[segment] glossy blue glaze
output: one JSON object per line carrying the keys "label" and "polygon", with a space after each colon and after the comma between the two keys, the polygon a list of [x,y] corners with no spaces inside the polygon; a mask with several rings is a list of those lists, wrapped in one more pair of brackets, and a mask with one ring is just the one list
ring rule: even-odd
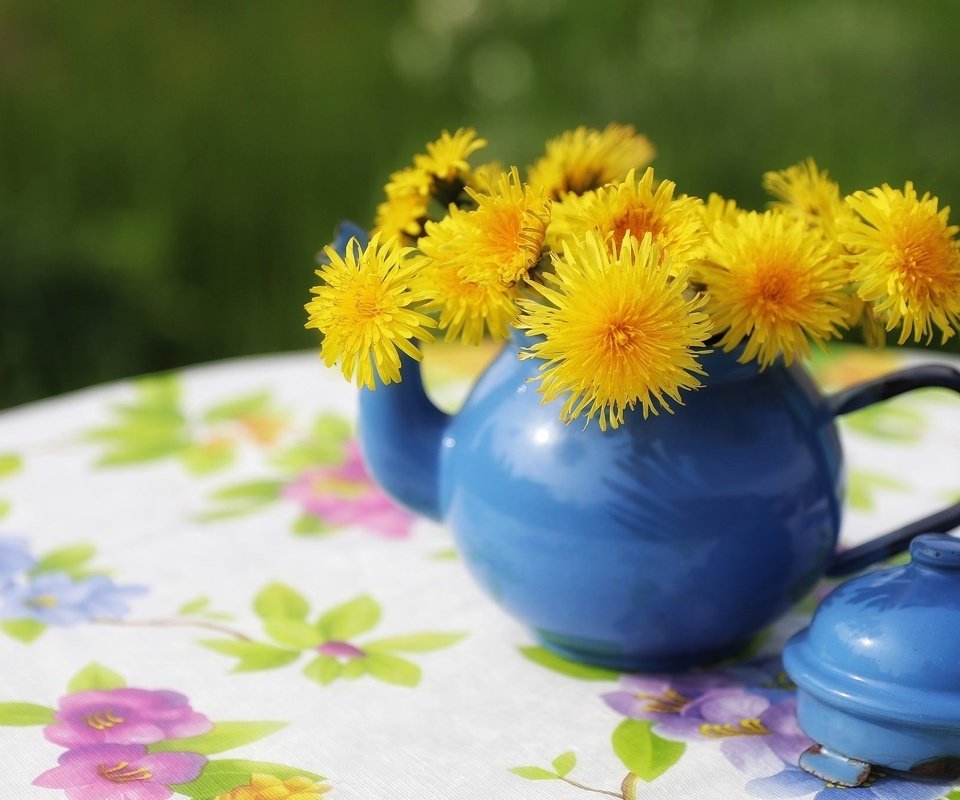
{"label": "glossy blue glaze", "polygon": [[913,559],[908,565],[861,576],[840,586],[825,599],[808,629],[791,638],[784,652],[784,667],[798,686],[798,720],[806,734],[832,752],[890,769],[930,776],[951,776],[960,768],[960,540],[939,533],[917,537],[910,546]]}
{"label": "glossy blue glaze", "polygon": [[[842,486],[841,451],[833,417],[838,409],[816,389],[802,367],[777,364],[761,372],[755,364],[738,364],[736,354],[710,353],[701,359],[708,374],[705,388],[685,395],[685,407],[644,420],[637,412],[620,429],[603,432],[594,424],[559,421],[560,401],[544,406],[533,382],[539,361],[517,359],[520,338],[511,341],[478,382],[458,416],[446,418],[423,395],[417,363],[405,359],[402,383],[361,392],[360,441],[372,475],[400,502],[449,524],[469,570],[502,606],[532,627],[546,646],[568,657],[622,669],[663,670],[706,663],[734,653],[810,589],[831,563],[840,523]],[[888,554],[889,547],[863,559],[868,561]]]}

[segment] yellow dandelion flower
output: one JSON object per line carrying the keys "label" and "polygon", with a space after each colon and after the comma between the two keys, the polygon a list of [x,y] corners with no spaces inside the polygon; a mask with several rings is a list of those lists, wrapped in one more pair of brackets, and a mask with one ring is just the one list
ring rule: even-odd
{"label": "yellow dandelion flower", "polygon": [[411,307],[425,299],[424,293],[412,286],[416,265],[406,257],[411,250],[400,247],[397,239],[381,240],[380,234],[375,234],[365,249],[361,249],[355,238],[349,242],[343,258],[330,246],[324,249],[330,262],[316,272],[324,284],[310,290],[315,296],[306,306],[309,317],[306,327],[319,329],[324,335],[320,356],[328,367],[338,363],[345,378],[371,389],[375,388],[374,371],[383,383],[399,382],[400,378],[400,351],[417,360],[423,357],[414,340],[433,341],[427,328],[435,326],[435,321]]}
{"label": "yellow dandelion flower", "polygon": [[542,191],[521,183],[518,171],[515,167],[500,177],[491,194],[481,194],[468,189],[468,193],[478,206],[475,210],[467,212],[471,234],[463,241],[459,256],[461,275],[467,280],[482,284],[501,283],[510,286],[525,278],[528,272],[539,263],[542,254],[546,229],[549,222],[551,202]]}
{"label": "yellow dandelion flower", "polygon": [[711,233],[716,223],[722,221],[729,225],[736,225],[742,212],[738,207],[735,200],[727,199],[716,193],[710,193],[706,201],[701,207],[701,220],[706,231]]}
{"label": "yellow dandelion flower", "polygon": [[423,223],[428,215],[429,197],[416,193],[407,193],[388,197],[386,201],[378,205],[372,234],[381,233],[384,241],[395,237],[408,244],[416,240],[422,232]]}
{"label": "yellow dandelion flower", "polygon": [[850,209],[842,200],[838,184],[830,179],[827,171],[819,169],[812,157],[807,160],[783,170],[766,172],[763,177],[763,187],[778,200],[770,203],[770,207],[794,218],[802,219],[811,225],[821,230],[826,237],[833,241],[838,236],[838,226],[846,219],[852,216]]}
{"label": "yellow dandelion flower", "polygon": [[551,248],[559,249],[558,245],[581,237],[589,230],[599,231],[613,251],[619,250],[624,237],[629,233],[639,240],[647,233],[651,234],[654,244],[669,255],[674,268],[679,268],[688,261],[701,255],[706,234],[702,222],[701,199],[685,196],[674,199],[675,184],[665,179],[657,184],[652,167],[647,169],[642,177],[636,180],[635,170],[630,170],[625,180],[579,196],[568,195],[554,206],[549,232]]}
{"label": "yellow dandelion flower", "polygon": [[445,331],[445,339],[451,341],[459,338],[465,344],[479,345],[487,332],[492,338],[501,340],[508,337],[511,324],[517,316],[517,288],[497,282],[483,284],[465,279],[460,274],[460,256],[464,241],[469,239],[472,231],[468,213],[454,209],[440,221],[426,223],[426,235],[419,240],[418,247],[421,253],[418,276],[428,301],[423,310],[439,312],[438,328]]}
{"label": "yellow dandelion flower", "polygon": [[477,167],[467,176],[466,185],[478,193],[490,194],[495,190],[502,176],[506,174],[505,170],[500,162],[488,162]]}
{"label": "yellow dandelion flower", "polygon": [[392,173],[388,182],[385,186],[385,191],[388,198],[410,195],[430,196],[433,186],[433,176],[425,170],[415,167],[409,167]]}
{"label": "yellow dandelion flower", "polygon": [[956,238],[959,227],[948,225],[949,207],[938,210],[938,199],[926,193],[919,200],[912,182],[907,182],[903,191],[884,185],[869,192],[856,192],[846,200],[859,217],[848,224],[840,240],[852,250],[854,263],[853,279],[859,283],[858,293],[861,298],[873,304],[878,315],[885,320],[887,331],[902,325],[899,341],[902,345],[912,336],[915,341],[933,338],[934,328],[941,330],[943,342],[952,337],[960,326],[960,255]]}
{"label": "yellow dandelion flower", "polygon": [[440,138],[426,145],[427,154],[417,154],[414,159],[415,167],[420,169],[442,181],[451,181],[469,172],[468,157],[474,152],[486,146],[487,141],[479,137],[473,128],[460,128],[452,135],[446,130],[442,131]]}
{"label": "yellow dandelion flower", "polygon": [[298,776],[284,780],[271,775],[254,773],[251,778],[249,783],[235,788],[226,793],[218,795],[216,800],[315,800],[332,789],[331,785],[322,785],[302,776]]}
{"label": "yellow dandelion flower", "polygon": [[810,355],[808,338],[820,343],[836,335],[849,319],[849,303],[846,293],[849,271],[840,259],[831,254],[828,243],[801,220],[790,219],[779,213],[770,211],[762,214],[751,212],[742,214],[736,227],[719,221],[707,246],[706,260],[699,266],[700,277],[707,286],[709,295],[708,310],[718,331],[723,331],[721,343],[727,352],[746,342],[740,361],[758,360],[763,367],[769,365],[780,355],[788,365],[796,358]]}
{"label": "yellow dandelion flower", "polygon": [[602,132],[582,126],[547,141],[545,154],[529,169],[528,178],[530,183],[544,188],[551,197],[558,199],[568,192],[580,194],[612,182],[623,180],[631,169],[642,169],[651,162],[655,154],[653,146],[645,136],[638,134],[632,125],[609,124]]}
{"label": "yellow dandelion flower", "polygon": [[584,413],[588,422],[596,415],[601,429],[616,428],[624,421],[624,413],[640,405],[645,417],[662,409],[670,411],[670,401],[681,404],[680,391],[698,388],[701,384],[696,375],[704,373],[694,353],[709,336],[710,320],[702,311],[703,297],[685,297],[686,280],[671,278],[670,258],[658,250],[648,233],[640,243],[630,235],[614,253],[595,232],[588,232],[582,240],[565,243],[562,256],[554,253],[555,274],[547,276],[549,285],[531,284],[544,300],[520,300],[522,313],[517,326],[534,336],[544,337],[524,351],[524,357],[543,359],[539,384],[546,403],[567,394],[560,416],[566,423]]}

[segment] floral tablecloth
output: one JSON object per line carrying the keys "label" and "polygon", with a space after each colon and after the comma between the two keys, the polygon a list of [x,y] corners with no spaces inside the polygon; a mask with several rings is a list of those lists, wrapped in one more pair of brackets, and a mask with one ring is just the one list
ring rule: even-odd
{"label": "floral tablecloth", "polygon": [[[798,770],[795,758],[808,743],[796,725],[793,692],[776,656],[789,634],[804,625],[825,585],[774,628],[747,660],[688,675],[631,676],[574,664],[547,653],[473,585],[443,528],[396,508],[368,479],[353,437],[355,392],[309,353],[232,361],[100,387],[0,414],[0,795],[5,800],[66,796],[74,800],[158,800],[171,796],[239,800],[419,798],[569,800],[594,794],[630,798],[960,798],[958,787],[914,783],[882,775],[862,789],[834,789]],[[960,403],[946,392],[931,389],[873,407],[841,421],[850,470],[844,541],[852,544],[960,498]],[[931,356],[840,347],[820,356],[812,366],[822,383],[831,389]],[[440,350],[427,354],[428,382],[441,403],[453,408],[490,350]]]}

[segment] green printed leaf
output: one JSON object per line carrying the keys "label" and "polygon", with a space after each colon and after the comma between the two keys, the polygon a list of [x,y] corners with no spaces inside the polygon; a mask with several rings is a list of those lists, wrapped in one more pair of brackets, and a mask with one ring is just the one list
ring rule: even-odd
{"label": "green printed leaf", "polygon": [[362,595],[329,610],[322,615],[317,624],[318,629],[324,634],[327,640],[340,641],[346,641],[370,630],[379,622],[381,611],[379,604],[368,595]]}
{"label": "green printed leaf", "polygon": [[141,463],[160,459],[177,453],[187,447],[188,443],[179,438],[159,442],[153,441],[118,448],[107,452],[97,461],[97,465],[103,467],[113,467]]}
{"label": "green printed leaf", "polygon": [[332,530],[330,526],[322,520],[314,516],[307,514],[301,514],[295,521],[292,527],[293,532],[298,535],[305,536],[311,536],[325,534]]}
{"label": "green printed leaf", "polygon": [[360,658],[356,658],[347,661],[341,664],[340,677],[349,680],[355,680],[367,674],[366,659]]}
{"label": "green printed leaf", "polygon": [[225,506],[221,508],[198,515],[198,520],[204,522],[244,515],[277,501],[280,497],[285,482],[274,480],[259,480],[232,485],[219,490],[212,495],[212,500]]}
{"label": "green printed leaf", "polygon": [[179,377],[174,371],[140,378],[136,380],[135,385],[139,398],[139,405],[146,408],[155,409],[170,409],[178,407],[181,395]]}
{"label": "green printed leaf", "polygon": [[302,649],[314,648],[325,641],[324,636],[313,626],[305,622],[292,619],[275,618],[266,620],[264,628],[269,637],[278,642]]}
{"label": "green printed leaf", "polygon": [[185,603],[179,607],[177,613],[180,615],[190,615],[202,612],[209,607],[210,601],[207,596],[201,596]]}
{"label": "green printed leaf", "polygon": [[9,453],[4,453],[0,455],[0,479],[5,478],[18,472],[22,469],[23,461],[21,457],[15,454]]}
{"label": "green printed leaf", "polygon": [[338,660],[332,656],[326,655],[319,655],[315,659],[308,663],[304,669],[304,675],[312,680],[322,685],[328,685],[337,679],[341,674],[342,670],[342,666]]}
{"label": "green printed leaf", "polygon": [[272,763],[232,759],[209,760],[198,778],[191,782],[171,785],[173,791],[196,800],[208,800],[228,792],[237,787],[249,784],[252,774],[264,774],[273,776],[283,781],[296,777],[304,777],[315,782],[324,781],[323,776],[305,770]]}
{"label": "green printed leaf", "polygon": [[273,502],[279,498],[284,485],[284,481],[272,480],[259,480],[232,485],[217,491],[211,496],[217,501],[243,501],[247,503],[260,503]]}
{"label": "green printed leaf", "polygon": [[235,448],[232,442],[226,441],[204,444],[199,443],[183,449],[178,453],[178,458],[191,474],[201,476],[220,470],[230,465],[235,457]]}
{"label": "green printed leaf", "polygon": [[520,653],[529,660],[541,666],[568,677],[591,681],[614,681],[619,679],[620,673],[601,667],[578,663],[564,658],[540,646],[525,646],[518,648]]}
{"label": "green printed leaf", "polygon": [[242,746],[262,739],[285,727],[287,722],[216,722],[211,730],[198,736],[176,739],[168,739],[148,745],[148,752],[162,752],[166,751],[198,753],[204,755],[212,755]]}
{"label": "green printed leaf", "polygon": [[43,557],[36,563],[30,571],[31,576],[47,572],[58,571],[73,574],[76,569],[92,558],[96,553],[96,548],[88,544],[79,544],[54,550]]}
{"label": "green printed leaf", "polygon": [[346,418],[337,414],[328,413],[318,416],[312,427],[312,434],[315,439],[343,443],[351,437],[351,424]]}
{"label": "green printed leaf", "polygon": [[422,633],[397,636],[383,639],[362,645],[364,650],[371,653],[388,652],[428,652],[447,647],[463,639],[467,635],[463,633]]}
{"label": "green printed leaf", "polygon": [[459,552],[454,548],[445,548],[433,552],[429,557],[433,560],[441,561],[456,560],[459,558]]}
{"label": "green printed leaf", "polygon": [[868,407],[841,418],[841,425],[862,435],[890,442],[907,443],[918,441],[922,435],[926,422],[924,414],[912,408],[903,407],[902,399]]}
{"label": "green printed leaf", "polygon": [[340,464],[344,457],[344,445],[350,437],[350,425],[344,418],[337,415],[324,415],[317,420],[308,439],[293,446],[274,457],[273,463],[285,472],[298,473],[310,467]]}
{"label": "green printed leaf", "polygon": [[530,780],[539,780],[558,779],[562,776],[536,766],[521,766],[508,769],[510,772],[523,778]]}
{"label": "green printed leaf", "polygon": [[300,651],[294,651],[256,642],[236,640],[202,640],[198,644],[220,653],[240,659],[232,672],[245,672],[269,670],[285,666],[299,659]]}
{"label": "green printed leaf", "polygon": [[0,726],[27,726],[51,724],[54,720],[55,709],[31,703],[17,702],[0,703]]}
{"label": "green printed leaf", "polygon": [[421,676],[421,670],[419,666],[405,659],[391,655],[379,653],[369,655],[365,660],[366,671],[372,676],[382,681],[401,686],[414,687],[419,683]]}
{"label": "green printed leaf", "polygon": [[125,687],[126,683],[122,676],[98,663],[93,662],[78,672],[68,683],[68,693],[74,693],[95,690],[108,690]]}
{"label": "green printed leaf", "polygon": [[46,626],[38,621],[30,619],[23,619],[19,620],[11,620],[0,622],[0,629],[9,636],[25,644],[29,644],[35,640],[46,630]]}
{"label": "green printed leaf", "polygon": [[10,502],[2,499],[0,499],[0,519],[2,519],[8,515],[11,509],[11,506]]}
{"label": "green printed leaf", "polygon": [[308,601],[298,592],[290,587],[278,582],[273,582],[264,588],[256,597],[253,605],[255,613],[262,619],[266,620],[275,619],[286,619],[300,621],[305,621],[309,610]]}
{"label": "green printed leaf", "polygon": [[847,491],[847,499],[851,507],[866,511],[874,510],[875,504],[875,492],[879,490],[904,491],[908,490],[909,486],[895,476],[861,469],[850,469]]}
{"label": "green printed leaf", "polygon": [[570,751],[559,756],[552,762],[552,766],[560,777],[566,776],[576,766],[577,760],[574,752]]}
{"label": "green printed leaf", "polygon": [[652,732],[652,722],[644,720],[626,719],[612,733],[612,744],[614,751],[626,768],[645,781],[649,782],[661,775],[679,761],[686,749],[685,743],[664,739]]}
{"label": "green printed leaf", "polygon": [[216,405],[208,410],[203,417],[207,423],[215,423],[233,420],[267,410],[270,406],[271,400],[269,390],[248,395]]}

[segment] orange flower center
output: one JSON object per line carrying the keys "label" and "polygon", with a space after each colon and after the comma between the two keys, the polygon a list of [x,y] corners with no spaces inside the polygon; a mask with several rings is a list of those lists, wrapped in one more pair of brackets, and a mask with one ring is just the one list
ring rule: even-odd
{"label": "orange flower center", "polygon": [[101,731],[109,729],[125,722],[124,718],[114,714],[112,710],[105,710],[87,715],[84,719],[85,723],[94,730]]}
{"label": "orange flower center", "polygon": [[704,736],[710,738],[725,738],[741,736],[770,735],[769,731],[759,718],[742,719],[739,723],[729,723],[719,724],[705,723],[699,727],[699,732]]}
{"label": "orange flower center", "polygon": [[357,499],[365,495],[369,489],[368,484],[334,477],[320,477],[311,482],[311,489],[314,494],[320,496],[331,494],[347,499]]}
{"label": "orange flower center", "polygon": [[115,783],[127,783],[139,781],[150,781],[153,777],[152,773],[144,767],[130,767],[129,762],[123,761],[111,767],[104,764],[98,766],[97,771],[100,776],[106,780]]}
{"label": "orange flower center", "polygon": [[689,703],[689,699],[672,689],[668,689],[660,695],[648,694],[638,694],[636,698],[648,701],[643,710],[653,713],[669,713],[678,714]]}
{"label": "orange flower center", "polygon": [[914,224],[899,226],[900,237],[895,246],[895,263],[899,279],[907,295],[915,299],[938,303],[948,300],[951,291],[955,290],[957,276],[960,271],[960,257],[952,240],[943,234],[942,230],[935,226]]}
{"label": "orange flower center", "polygon": [[613,240],[616,247],[620,247],[625,236],[629,232],[639,240],[643,238],[643,233],[650,232],[655,238],[661,231],[662,225],[661,221],[655,218],[649,209],[641,206],[629,206],[615,218],[613,225]]}

